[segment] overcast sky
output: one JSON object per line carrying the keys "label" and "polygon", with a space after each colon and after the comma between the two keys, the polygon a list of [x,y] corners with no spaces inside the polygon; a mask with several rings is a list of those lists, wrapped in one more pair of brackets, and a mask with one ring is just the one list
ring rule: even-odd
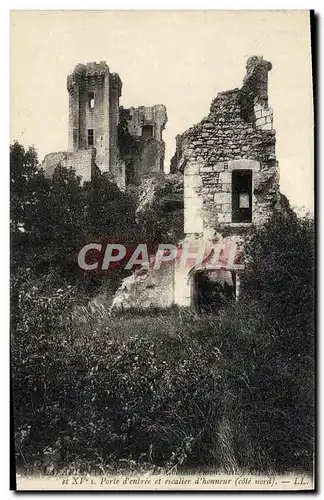
{"label": "overcast sky", "polygon": [[164,134],[166,145],[166,171],[175,149],[175,136],[201,120],[208,113],[211,102],[218,92],[241,86],[247,58],[252,55],[262,55],[274,65],[269,75],[269,104],[274,110],[274,127],[277,132],[277,157],[279,161],[281,190],[290,200],[292,205],[304,206],[313,211],[313,121],[309,15],[307,11],[142,11],[38,11],[20,12],[11,13],[12,32],[11,42],[11,140],[17,139],[26,146],[33,144],[38,149],[40,161],[49,152],[68,149],[68,94],[66,88],[66,77],[78,63],[106,60],[111,72],[118,72],[123,82],[121,104],[125,106],[153,105],[163,103],[167,107],[168,121]]}

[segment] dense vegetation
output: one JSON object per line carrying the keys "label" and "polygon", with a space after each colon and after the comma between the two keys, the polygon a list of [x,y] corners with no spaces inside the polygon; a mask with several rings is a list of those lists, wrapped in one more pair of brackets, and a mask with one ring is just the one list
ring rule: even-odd
{"label": "dense vegetation", "polygon": [[73,173],[59,168],[50,182],[37,167],[37,155],[33,149],[26,151],[16,142],[11,148],[12,320],[12,376],[17,466],[26,471],[72,470],[106,472],[124,468],[146,469],[209,468],[231,471],[244,470],[278,471],[311,469],[313,457],[314,385],[314,223],[310,218],[299,219],[293,213],[275,214],[266,226],[252,234],[246,249],[249,261],[242,287],[242,301],[223,310],[218,316],[177,309],[152,313],[109,318],[105,302],[97,309],[85,304],[88,298],[103,289],[114,288],[107,277],[81,275],[76,266],[76,251],[84,242],[118,233],[121,242],[139,238],[131,198],[118,192],[112,184],[82,187]]}

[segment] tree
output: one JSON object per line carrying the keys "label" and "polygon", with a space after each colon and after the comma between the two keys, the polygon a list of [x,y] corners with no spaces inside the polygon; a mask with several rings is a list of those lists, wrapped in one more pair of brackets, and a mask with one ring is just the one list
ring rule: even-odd
{"label": "tree", "polygon": [[46,192],[46,188],[48,188],[48,184],[42,171],[38,169],[38,164],[37,151],[32,147],[26,149],[16,141],[10,148],[10,196],[11,200],[10,207],[10,216],[11,230],[15,232],[28,230],[28,213],[38,202],[38,197]]}
{"label": "tree", "polygon": [[314,221],[309,218],[298,218],[290,209],[283,213],[277,213],[261,228],[255,229],[244,251],[247,258],[246,268],[242,282],[241,302],[222,313],[220,337],[224,339],[223,350],[227,360],[227,387],[224,392],[233,434],[232,443],[234,449],[238,450],[237,458],[240,469],[260,468],[285,472],[289,470],[312,470],[314,443],[314,278]]}
{"label": "tree", "polygon": [[99,173],[91,181],[81,186],[80,180],[73,169],[67,169],[58,164],[51,179],[47,179],[39,165],[35,148],[26,149],[17,142],[10,147],[11,172],[11,256],[12,272],[20,276],[18,282],[24,279],[22,269],[30,269],[37,276],[51,275],[56,277],[53,281],[59,283],[66,280],[86,287],[95,281],[96,285],[94,289],[105,281],[101,273],[81,271],[78,266],[78,253],[86,243],[108,243],[117,242],[126,245],[138,242],[138,231],[135,219],[135,204],[131,197],[121,192],[117,186]]}
{"label": "tree", "polygon": [[280,324],[290,328],[293,326],[300,329],[312,332],[314,319],[314,220],[308,217],[298,218],[294,212],[290,211],[284,213],[276,212],[266,225],[254,232],[249,243],[246,247],[247,263],[246,273],[242,284],[243,294],[247,301],[256,300],[260,303],[267,314]]}

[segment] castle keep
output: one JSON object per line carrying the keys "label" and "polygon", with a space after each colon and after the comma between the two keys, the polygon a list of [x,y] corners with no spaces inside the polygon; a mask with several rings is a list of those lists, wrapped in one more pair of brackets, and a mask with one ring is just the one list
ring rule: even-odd
{"label": "castle keep", "polygon": [[98,172],[106,175],[122,189],[130,180],[138,183],[143,175],[163,171],[164,157],[164,143],[162,139],[162,132],[167,121],[166,109],[162,104],[150,107],[129,108],[128,113],[128,131],[137,146],[132,149],[132,164],[133,174],[128,177],[126,166],[120,154],[118,131],[118,127],[120,120],[120,109],[119,100],[122,89],[122,83],[118,74],[111,73],[105,61],[99,63],[93,62],[86,64],[78,64],[73,71],[67,78],[67,85],[69,105],[68,151],[50,153],[44,157],[43,167],[47,176],[52,176],[55,169],[59,164],[64,167],[75,169],[77,175],[81,177],[82,183],[91,181],[92,177]]}
{"label": "castle keep", "polygon": [[[69,118],[68,139],[69,151],[73,153],[94,148],[96,165],[103,174],[109,172],[118,176],[116,169],[118,160],[117,127],[119,119],[119,98],[121,94],[122,83],[118,75],[110,72],[106,62],[90,63],[86,65],[77,65],[72,74],[67,77],[67,88],[69,96]],[[80,172],[85,180],[89,180],[91,176],[91,172]]]}

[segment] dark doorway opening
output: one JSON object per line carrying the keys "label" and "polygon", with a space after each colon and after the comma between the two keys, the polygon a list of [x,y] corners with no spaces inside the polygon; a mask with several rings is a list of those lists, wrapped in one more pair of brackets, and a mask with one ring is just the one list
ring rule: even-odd
{"label": "dark doorway opening", "polygon": [[194,280],[193,284],[194,288],[194,301],[197,311],[203,313],[216,313],[228,303],[235,301],[236,279],[236,274],[228,271],[224,274],[203,270],[197,272],[194,276]]}
{"label": "dark doorway opening", "polygon": [[88,146],[90,147],[94,145],[94,133],[93,129],[88,129]]}
{"label": "dark doorway opening", "polygon": [[252,170],[234,170],[232,173],[232,222],[251,223],[252,221]]}

